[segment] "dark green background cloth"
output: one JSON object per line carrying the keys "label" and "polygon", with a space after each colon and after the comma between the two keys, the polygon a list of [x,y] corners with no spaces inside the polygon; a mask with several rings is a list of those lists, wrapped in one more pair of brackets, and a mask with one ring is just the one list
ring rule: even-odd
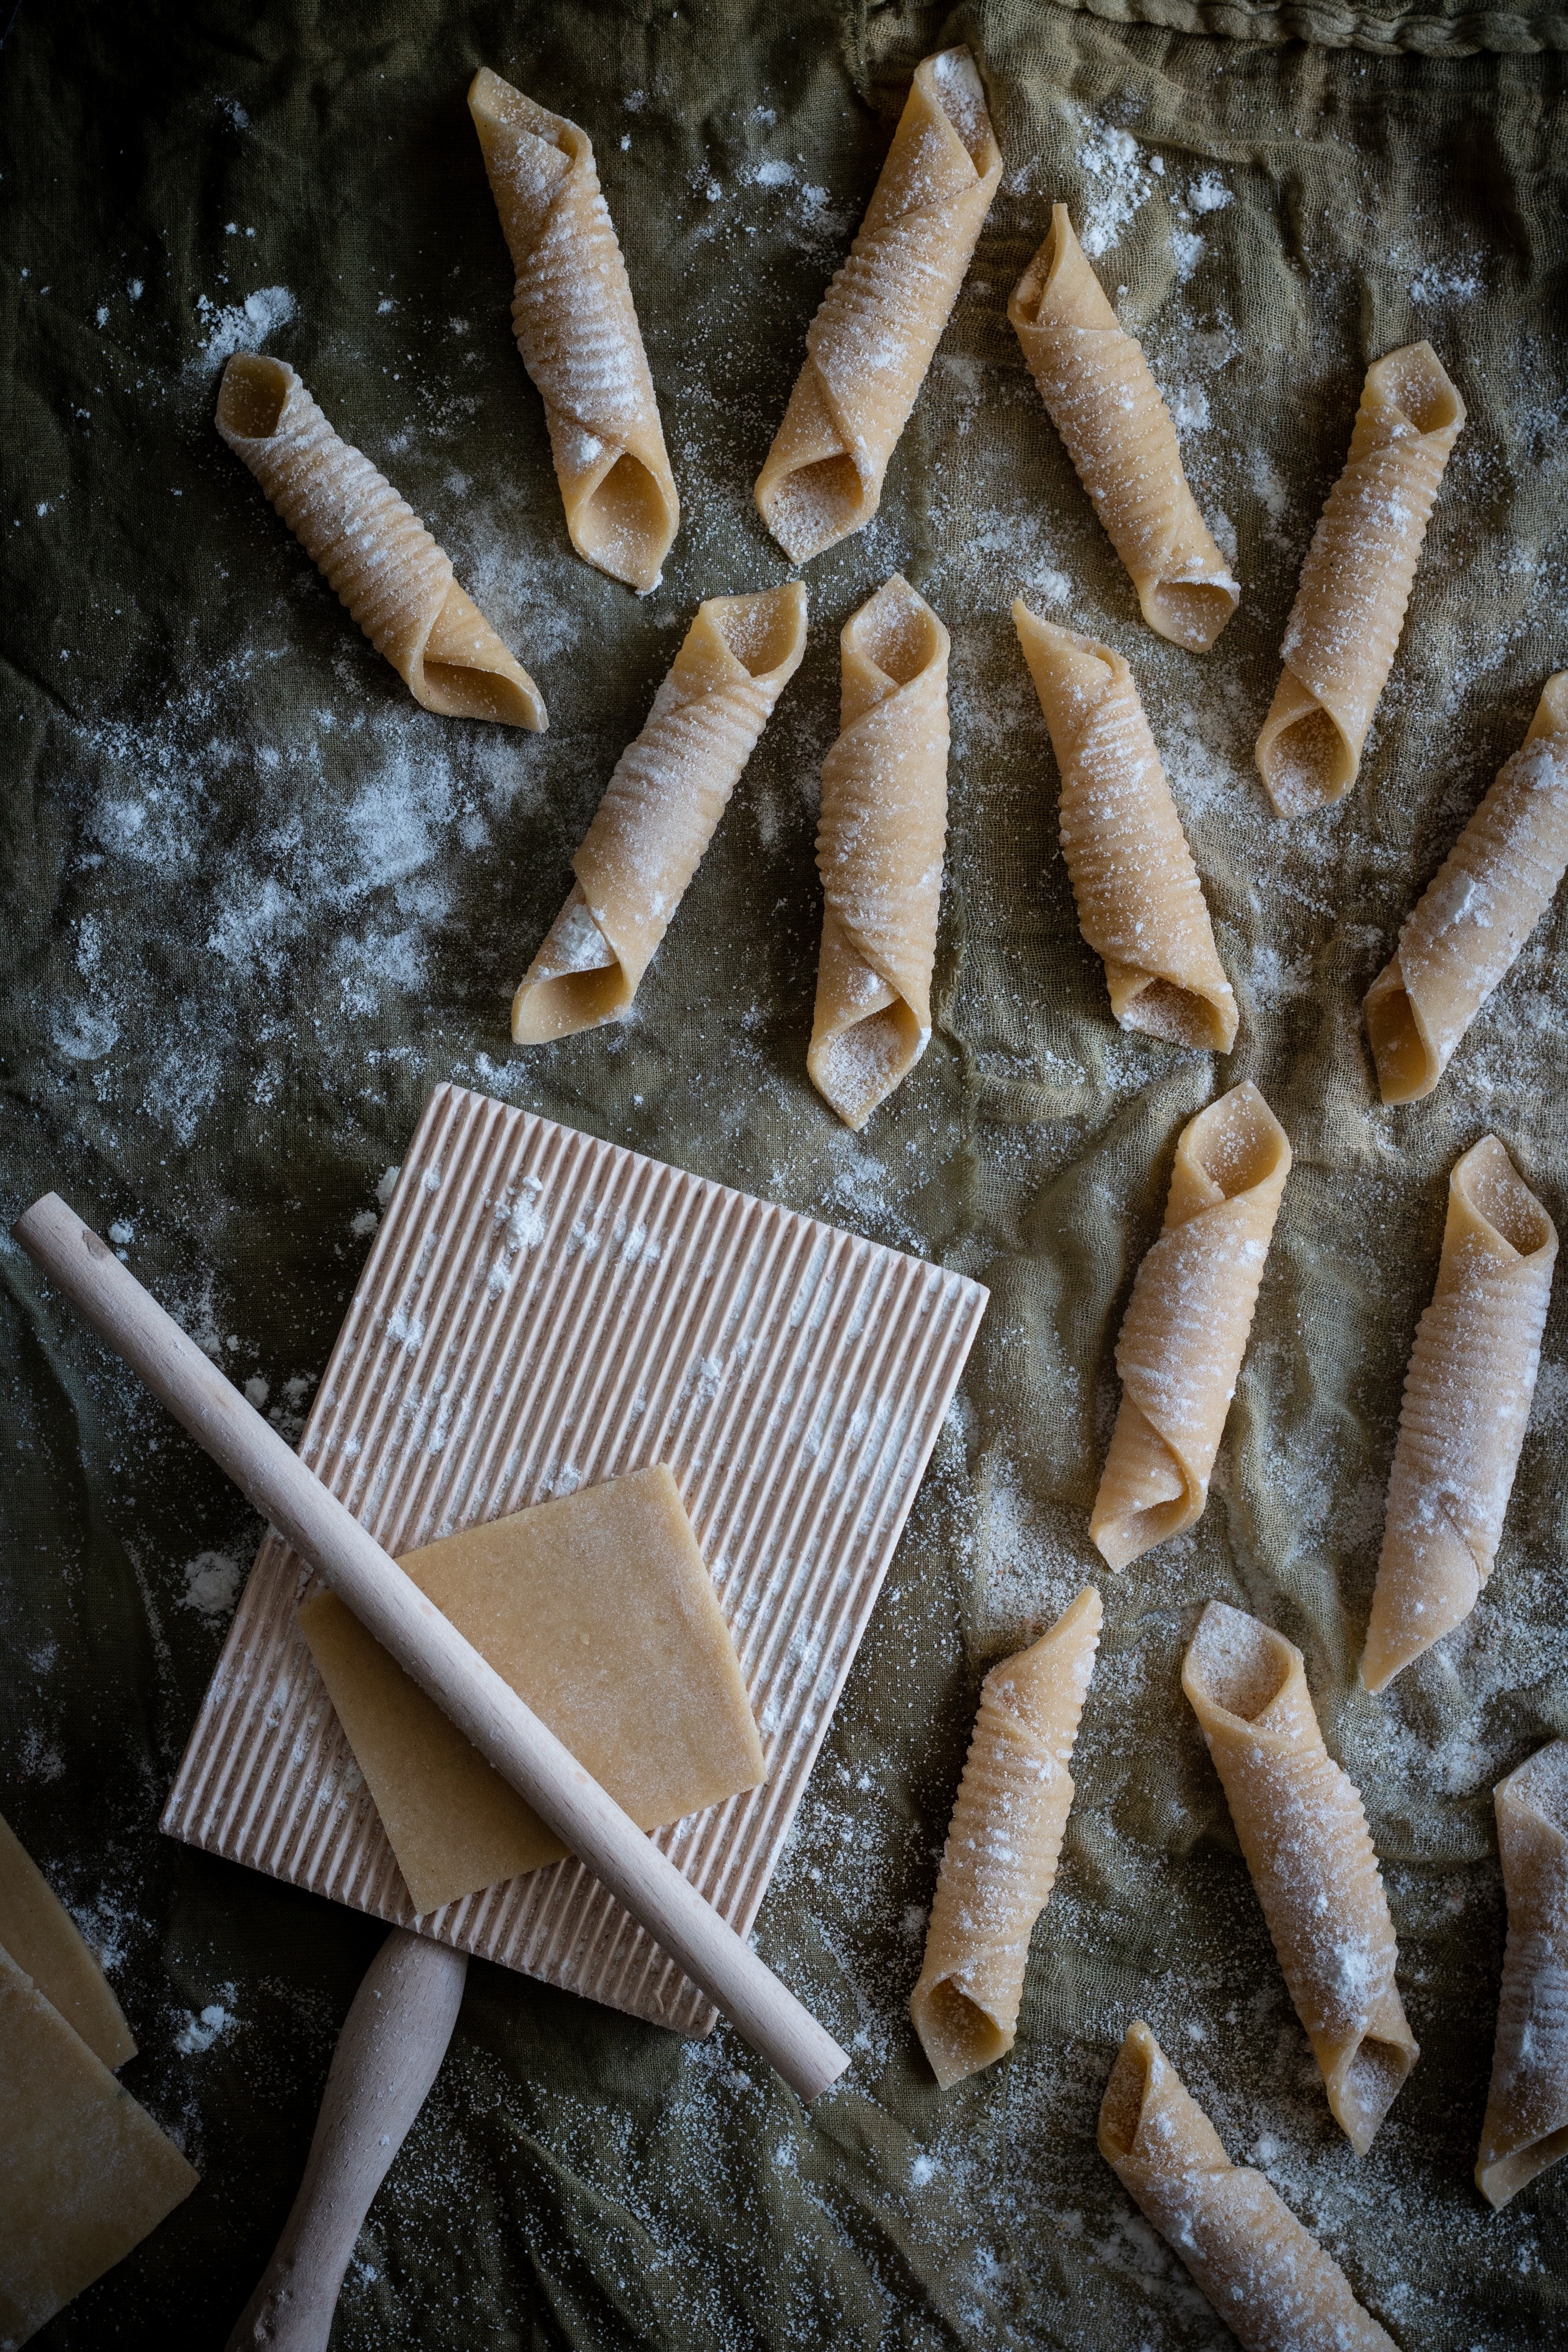
{"label": "dark green background cloth", "polygon": [[[450,2056],[374,2206],[338,2310],[334,2346],[1208,2347],[1229,2339],[1131,2209],[1092,2144],[1102,2086],[1130,2017],[1146,2016],[1228,2145],[1264,2167],[1407,2352],[1499,2352],[1568,2337],[1568,2165],[1492,2216],[1472,2187],[1504,1927],[1491,1785],[1567,1720],[1568,1279],[1560,1276],[1533,1421],[1491,1585],[1468,1624],[1376,1702],[1355,1681],[1402,1383],[1457,1154],[1495,1129],[1562,1226],[1567,898],[1546,919],[1427,1104],[1375,1100],[1358,1005],[1398,925],[1565,661],[1564,16],[1555,7],[26,5],[0,53],[5,1214],[52,1186],[296,1433],[366,1249],[379,1184],[436,1080],[451,1078],[962,1268],[994,1296],[947,1429],[763,1915],[760,1948],[854,2053],[845,2084],[808,2114],[726,2029],[693,2046],[476,1962]],[[338,2024],[382,1929],[160,1837],[157,1817],[259,1531],[237,1496],[6,1243],[1,1246],[0,1805],[102,1949],[142,2050],[128,2083],[203,2174],[199,2191],[38,2340],[64,2351],[220,2341],[268,2252],[295,2189]],[[811,643],[624,1027],[527,1054],[510,1048],[507,1003],[567,883],[570,854],[701,597],[787,573],[750,489],[803,355],[802,338],[867,201],[913,63],[967,38],[986,79],[1008,173],[872,526],[810,567]],[[907,2000],[981,1675],[1099,1568],[1085,1521],[1117,1398],[1112,1347],[1184,1119],[1225,1086],[1252,1077],[1297,1156],[1213,1493],[1201,1525],[1117,1577],[1076,1761],[1062,1874],[1034,1945],[1017,2049],[1001,2066],[943,2096],[910,2032]],[[1423,2057],[1369,2156],[1352,2156],[1328,2113],[1211,1771],[1178,1689],[1179,1656],[1204,1601],[1251,1607],[1300,1644],[1331,1746],[1365,1792]],[[813,836],[819,761],[837,731],[837,635],[846,616],[895,568],[953,633],[951,836],[937,971],[938,1032],[919,1070],[861,1139],[829,1114],[805,1072],[820,908]],[[485,61],[590,131],[622,238],[686,512],[661,588],[641,603],[570,551],[541,410],[512,345],[510,269],[463,92]],[[1126,653],[1140,681],[1238,991],[1241,1039],[1227,1063],[1121,1034],[1056,848],[1055,766],[1007,614],[1018,592]],[[1366,364],[1426,334],[1460,385],[1469,417],[1444,486],[1359,784],[1339,807],[1287,828],[1268,811],[1251,751],[1312,519],[1339,470]],[[212,430],[226,351],[265,342],[397,485],[531,672],[550,709],[542,739],[416,710]],[[1022,365],[1005,300],[1058,194],[1164,386],[1205,510],[1235,536],[1244,604],[1210,656],[1156,641]]]}

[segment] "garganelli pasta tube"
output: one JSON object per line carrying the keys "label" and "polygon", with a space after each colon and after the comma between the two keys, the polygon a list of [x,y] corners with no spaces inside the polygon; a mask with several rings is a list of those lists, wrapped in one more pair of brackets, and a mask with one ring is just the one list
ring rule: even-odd
{"label": "garganelli pasta tube", "polygon": [[1343,471],[1326,502],[1306,560],[1282,646],[1284,670],[1257,745],[1257,763],[1278,814],[1291,816],[1342,796],[1354,780],[1375,706],[1392,667],[1426,531],[1444,469],[1466,414],[1463,402],[1426,341],[1390,352],[1368,371]]}
{"label": "garganelli pasta tube", "polygon": [[1242,1360],[1291,1154],[1289,1139],[1256,1087],[1247,1081],[1189,1120],[1178,1139],[1163,1232],[1139,1266],[1116,1348],[1123,1399],[1090,1517],[1089,1535],[1111,1568],[1120,1568],[1194,1523],[1205,1507],[1211,1472]]}
{"label": "garganelli pasta tube", "polygon": [[1568,865],[1568,671],[1548,680],[1524,744],[1506,762],[1403,929],[1395,955],[1375,980],[1364,1001],[1363,1013],[1384,1103],[1407,1103],[1432,1093],[1470,1023],[1505,974],[1551,901]]}
{"label": "garganelli pasta tube", "polygon": [[708,600],[701,604],[637,738],[622,754],[574,863],[577,881],[518,990],[512,1008],[512,1035],[520,1044],[538,1044],[617,1019],[626,1012],[780,693],[799,665],[805,647],[806,596],[799,583],[773,590]]}
{"label": "garganelli pasta tube", "polygon": [[1419,2053],[1394,1981],[1398,1949],[1360,1794],[1326,1749],[1305,1680],[1301,1654],[1281,1635],[1234,1608],[1211,1601],[1186,1653],[1182,1681],[1226,1792],[1233,1821],[1291,1997],[1324,2078],[1330,2106],[1358,2155],[1364,2153]]}
{"label": "garganelli pasta tube", "polygon": [[1007,310],[1042,399],[1111,542],[1132,581],[1145,621],[1162,635],[1195,652],[1212,646],[1237,607],[1240,592],[1191,494],[1183,468],[1174,427],[1137,341],[1123,331],[1074,234],[1066,204],[1056,203],[1049,232],[1014,290]]}
{"label": "garganelli pasta tube", "polygon": [[220,386],[216,422],[222,438],[243,461],[375,648],[393,664],[419,704],[439,714],[493,720],[542,731],[547,715],[538,689],[455,580],[451,562],[405,502],[361,452],[339,438],[291,366],[276,359],[238,352],[228,361]]}
{"label": "garganelli pasta tube", "polygon": [[817,860],[824,887],[825,911],[808,1070],[815,1085],[849,1127],[858,1130],[919,1059],[931,1037],[930,995],[942,884],[946,817],[948,633],[927,603],[896,574],[847,621],[841,635],[841,732],[824,761]]}
{"label": "garganelli pasta tube", "polygon": [[1398,1438],[1390,1475],[1384,1532],[1361,1672],[1363,1685],[1374,1693],[1469,1614],[1492,1568],[1531,1409],[1558,1243],[1552,1219],[1519,1176],[1500,1141],[1488,1134],[1458,1160],[1452,1171],[1437,1285],[1419,1324],[1405,1378]]}
{"label": "garganelli pasta tube", "polygon": [[1131,2024],[1104,2094],[1097,2134],[1100,2152],[1139,2209],[1177,2255],[1246,2352],[1397,2352],[1391,2337],[1356,2300],[1347,2279],[1259,2172],[1232,2163],[1206,2116],[1183,2085],[1146,2023]]}
{"label": "garganelli pasta tube", "polygon": [[598,182],[590,139],[578,126],[545,109],[484,68],[469,86],[468,103],[515,271],[512,320],[522,362],[542,397],[571,543],[586,560],[644,593],[656,585],[679,522],[679,508],[640,331],[619,244]]}
{"label": "garganelli pasta tube", "polygon": [[756,502],[768,529],[794,562],[803,562],[863,527],[876,514],[887,468],[952,307],[1003,169],[978,73],[967,48],[960,47],[926,58],[917,68],[906,107],[850,255],[833,280],[806,336],[808,355],[755,487]]}
{"label": "garganelli pasta tube", "polygon": [[1509,1920],[1490,2088],[1475,2179],[1492,2206],[1500,2208],[1538,2174],[1568,2155],[1568,1741],[1558,1739],[1545,1747],[1496,1787],[1495,1802]]}
{"label": "garganelli pasta tube", "polygon": [[993,1666],[983,1685],[977,1718],[945,1846],[929,1926],[922,1971],[910,2001],[910,2015],[939,2083],[944,2088],[999,2059],[1013,2048],[1031,1934],[1054,1885],[1073,1787],[1068,1767],[1093,1666],[1102,1614],[1099,1593],[1089,1586],[1040,1641]]}
{"label": "garganelli pasta tube", "polygon": [[1121,1025],[1185,1045],[1229,1052],[1238,1026],[1236,1001],[1217,953],[1201,885],[1129,665],[1109,647],[1039,619],[1018,599],[1012,614],[1048,729],[1061,779],[1060,837],[1085,940],[1104,963],[1113,1014]]}

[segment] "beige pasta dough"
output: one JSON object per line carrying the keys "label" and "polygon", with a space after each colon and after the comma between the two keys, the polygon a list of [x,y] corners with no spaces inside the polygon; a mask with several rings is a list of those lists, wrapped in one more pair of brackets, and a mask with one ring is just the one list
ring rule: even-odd
{"label": "beige pasta dough", "polygon": [[1401,932],[1397,951],[1364,999],[1363,1014],[1384,1102],[1412,1102],[1432,1093],[1469,1024],[1505,974],[1551,901],[1568,865],[1568,671],[1549,679],[1523,745],[1503,766]]}
{"label": "beige pasta dough", "polygon": [[850,1128],[858,1130],[923,1054],[931,1034],[931,993],[946,827],[948,633],[927,603],[896,574],[847,621],[841,635],[841,732],[824,762],[817,858],[826,899],[816,997],[807,1067],[815,1085]]}
{"label": "beige pasta dough", "polygon": [[1405,1377],[1398,1436],[1390,1477],[1384,1538],[1361,1672],[1365,1687],[1374,1692],[1469,1614],[1492,1568],[1531,1409],[1558,1243],[1552,1218],[1519,1176],[1500,1141],[1489,1134],[1453,1168],[1436,1287],[1421,1318]]}
{"label": "beige pasta dough", "polygon": [[1277,813],[1290,816],[1340,797],[1354,781],[1375,707],[1393,664],[1425,535],[1442,475],[1466,414],[1463,402],[1426,341],[1395,349],[1373,365],[1366,377],[1344,468],[1326,503],[1305,562],[1282,646],[1284,670],[1257,745],[1257,762]]}
{"label": "beige pasta dough", "polygon": [[1012,614],[1047,726],[1061,778],[1060,837],[1085,940],[1104,963],[1113,1014],[1121,1024],[1178,1043],[1228,1052],[1235,1041],[1238,1017],[1234,994],[1218,957],[1201,885],[1129,665],[1108,646],[1040,620],[1019,599]]}
{"label": "beige pasta dough", "polygon": [[239,352],[228,361],[220,387],[216,423],[222,438],[245,463],[365,635],[398,672],[419,704],[442,715],[494,720],[539,731],[546,727],[545,707],[536,687],[454,579],[452,563],[405,501],[363,454],[339,438],[291,367],[275,359]]}
{"label": "beige pasta dough", "polygon": [[1224,1602],[1211,1601],[1186,1652],[1182,1681],[1224,1788],[1235,1828],[1292,1999],[1322,2073],[1331,2111],[1358,2154],[1364,2153],[1418,2055],[1394,1982],[1397,1946],[1362,1801],[1349,1777],[1329,1758],[1306,1684],[1301,1653],[1279,1633]]}
{"label": "beige pasta dough", "polygon": [[865,525],[878,510],[885,474],[953,304],[1003,169],[980,79],[968,48],[960,47],[926,58],[916,69],[908,102],[850,255],[833,280],[806,336],[808,355],[755,487],[757,506],[771,532],[794,562],[805,562]]}
{"label": "beige pasta dough", "polygon": [[708,600],[701,604],[638,736],[622,755],[574,860],[576,882],[517,992],[512,1009],[512,1037],[521,1044],[539,1044],[624,1016],[704,852],[736,782],[780,695],[804,654],[807,597],[799,583],[773,590]]}
{"label": "beige pasta dough", "polygon": [[1568,1741],[1558,1739],[1544,1748],[1496,1787],[1495,1802],[1509,1924],[1490,2087],[1475,2178],[1492,2206],[1500,2207],[1536,2176],[1568,2155]]}
{"label": "beige pasta dough", "polygon": [[911,2018],[940,2084],[944,2088],[1006,2054],[1014,2042],[1031,1934],[1054,1885],[1073,1785],[1068,1768],[1096,1654],[1102,1612],[1099,1593],[1089,1586],[1042,1639],[992,1668],[983,1685],[977,1718],[944,1851],[929,1926],[922,1970],[910,2001]]}
{"label": "beige pasta dough", "polygon": [[592,143],[584,131],[481,68],[468,89],[468,103],[515,271],[512,324],[525,368],[542,396],[571,543],[587,561],[645,593],[655,586],[679,524],[679,508],[640,331],[618,240],[596,175]]}
{"label": "beige pasta dough", "polygon": [[1074,234],[1066,204],[1055,204],[1050,231],[1016,287],[1007,310],[1042,399],[1102,524],[1134,585],[1145,621],[1162,635],[1195,652],[1211,647],[1237,607],[1240,592],[1191,494],[1184,473],[1174,427],[1137,341],[1123,331]]}
{"label": "beige pasta dough", "polygon": [[1185,2089],[1147,2025],[1138,2021],[1128,2031],[1102,2100],[1097,2136],[1100,2149],[1137,2206],[1177,2255],[1246,2352],[1397,2352],[1390,2336],[1357,2301],[1342,2272],[1284,2204],[1262,2173],[1232,2163],[1208,2118]]}
{"label": "beige pasta dough", "polygon": [[1212,1468],[1241,1363],[1291,1154],[1289,1139],[1258,1089],[1248,1082],[1234,1088],[1188,1122],[1178,1139],[1163,1232],[1140,1265],[1116,1346],[1123,1397],[1090,1518],[1090,1538],[1112,1568],[1120,1568],[1194,1523],[1205,1507]]}

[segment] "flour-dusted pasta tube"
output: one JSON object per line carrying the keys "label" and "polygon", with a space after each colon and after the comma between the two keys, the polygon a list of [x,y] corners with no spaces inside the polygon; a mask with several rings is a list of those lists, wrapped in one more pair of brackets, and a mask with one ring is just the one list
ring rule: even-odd
{"label": "flour-dusted pasta tube", "polygon": [[1229,1052],[1238,1026],[1236,1001],[1217,952],[1201,885],[1129,665],[1109,647],[1039,619],[1018,599],[1012,613],[1051,738],[1061,779],[1060,836],[1084,939],[1104,963],[1113,1014],[1121,1025],[1185,1045]]}
{"label": "flour-dusted pasta tube", "polygon": [[1399,1432],[1390,1475],[1384,1532],[1361,1672],[1363,1685],[1373,1693],[1470,1614],[1493,1564],[1532,1401],[1558,1242],[1552,1218],[1519,1176],[1500,1141],[1488,1134],[1452,1170],[1437,1286],[1420,1320],[1405,1378]]}
{"label": "flour-dusted pasta tube", "polygon": [[640,331],[619,244],[598,182],[590,139],[576,124],[549,111],[484,68],[469,86],[468,103],[515,272],[512,324],[525,368],[542,396],[571,543],[587,561],[645,593],[654,587],[679,526],[679,508]]}
{"label": "flour-dusted pasta tube", "polygon": [[577,881],[523,980],[512,1007],[512,1035],[519,1044],[539,1044],[624,1016],[783,688],[798,667],[805,649],[806,595],[799,583],[773,590],[703,602],[638,735],[622,754],[573,864]]}
{"label": "flour-dusted pasta tube", "polygon": [[1397,2352],[1391,2337],[1357,2301],[1345,2276],[1259,2172],[1232,2163],[1206,2116],[1182,2084],[1146,2023],[1131,2024],[1104,2094],[1097,2134],[1100,2152],[1139,2209],[1176,2254],[1246,2352]]}
{"label": "flour-dusted pasta tube", "polygon": [[1364,2153],[1419,2053],[1395,1987],[1396,1942],[1362,1801],[1352,1782],[1327,1752],[1305,1680],[1301,1653],[1282,1636],[1236,1608],[1211,1601],[1185,1654],[1182,1682],[1223,1785],[1238,1838],[1291,1996],[1324,2078],[1331,2109],[1358,2154]]}
{"label": "flour-dusted pasta tube", "polygon": [[1397,950],[1363,1000],[1363,1013],[1384,1103],[1408,1103],[1432,1093],[1472,1020],[1508,971],[1552,899],[1568,865],[1568,671],[1548,679],[1524,744],[1505,763],[1402,930]]}
{"label": "flour-dusted pasta tube", "polygon": [[1031,1932],[1053,1888],[1073,1787],[1068,1768],[1098,1645],[1102,1612],[1099,1592],[1087,1587],[1041,1640],[994,1665],[983,1683],[977,1718],[944,1850],[929,1925],[922,1971],[910,2000],[910,2015],[939,2083],[944,2088],[1004,2056],[1014,2044]]}
{"label": "flour-dusted pasta tube", "polygon": [[1192,496],[1184,473],[1174,427],[1137,340],[1125,333],[1078,242],[1065,203],[1053,205],[1051,229],[1015,289],[1007,311],[1041,396],[1100,520],[1133,583],[1145,620],[1160,635],[1195,652],[1211,646],[1238,606],[1240,592]]}
{"label": "flour-dusted pasta tube", "polygon": [[1508,1915],[1508,1932],[1490,2086],[1475,2179],[1492,2206],[1500,2207],[1541,2172],[1568,2155],[1568,1741],[1557,1739],[1540,1750],[1497,1787],[1494,1793]]}
{"label": "flour-dusted pasta tube", "polygon": [[1391,670],[1436,490],[1467,410],[1428,343],[1424,341],[1394,351],[1373,364],[1366,376],[1344,469],[1325,504],[1303,570],[1282,645],[1283,672],[1257,746],[1257,763],[1278,814],[1292,816],[1340,797],[1354,781],[1375,706]]}
{"label": "flour-dusted pasta tube", "polygon": [[405,501],[361,452],[338,437],[290,365],[275,359],[239,352],[228,361],[220,387],[216,421],[220,435],[257,478],[270,502],[302,544],[361,628],[402,677],[418,703],[437,713],[516,724],[539,732],[547,726],[545,706],[535,686],[454,579],[452,563]]}
{"label": "flour-dusted pasta tube", "polygon": [[1195,1522],[1205,1507],[1210,1476],[1249,1333],[1266,1258],[1291,1158],[1289,1141],[1256,1087],[1247,1081],[1189,1120],[1178,1139],[1163,1232],[1139,1266],[1116,1348],[1123,1399],[1090,1517],[1089,1536],[1110,1566],[1119,1569]]}
{"label": "flour-dusted pasta tube", "polygon": [[1003,169],[980,79],[968,48],[960,47],[926,58],[917,68],[906,107],[850,255],[834,278],[806,336],[808,355],[755,487],[757,506],[771,532],[794,562],[805,562],[868,523],[878,510],[884,477],[953,304]]}

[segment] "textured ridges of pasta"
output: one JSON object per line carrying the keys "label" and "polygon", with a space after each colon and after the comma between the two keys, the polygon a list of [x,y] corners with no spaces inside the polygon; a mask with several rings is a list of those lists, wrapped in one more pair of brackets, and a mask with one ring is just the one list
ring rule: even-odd
{"label": "textured ridges of pasta", "polygon": [[1146,2023],[1135,2021],[1129,2028],[1101,2103],[1097,2137],[1100,2152],[1139,2209],[1171,2247],[1247,2352],[1396,2352],[1390,2336],[1358,2302],[1342,2273],[1258,2171],[1233,2165],[1206,2116],[1182,2084]]}
{"label": "textured ridges of pasta", "polygon": [[1398,1949],[1362,1801],[1353,1783],[1328,1755],[1307,1687],[1301,1654],[1282,1636],[1240,1611],[1213,1601],[1205,1611],[1184,1663],[1183,1684],[1221,1780],[1239,1841],[1292,1999],[1323,2075],[1331,2108],[1358,2154],[1364,2153],[1418,2054],[1394,1979]]}
{"label": "textured ridges of pasta", "polygon": [[1098,642],[1041,621],[1018,599],[1012,614],[1052,740],[1061,778],[1060,837],[1085,940],[1104,962],[1113,1013],[1121,1024],[1175,1042],[1228,1052],[1235,1042],[1238,1017],[1234,993],[1220,961],[1202,887],[1131,670],[1122,656]]}
{"label": "textured ridges of pasta", "polygon": [[1403,929],[1397,950],[1364,999],[1363,1014],[1384,1103],[1408,1103],[1432,1093],[1470,1023],[1506,973],[1552,899],[1568,865],[1568,671],[1548,679],[1525,742],[1506,762]]}
{"label": "textured ridges of pasta", "polygon": [[574,862],[576,883],[517,992],[512,1008],[512,1037],[521,1044],[538,1044],[617,1019],[626,1012],[782,689],[798,667],[805,649],[806,595],[799,583],[773,590],[707,600],[701,604],[637,738],[623,753]]}
{"label": "textured ridges of pasta", "polygon": [[1361,1672],[1364,1686],[1374,1692],[1469,1614],[1492,1568],[1531,1409],[1558,1243],[1552,1220],[1516,1171],[1502,1143],[1489,1134],[1462,1157],[1453,1170],[1436,1287],[1420,1320],[1405,1378],[1398,1437],[1390,1475],[1384,1533]]}
{"label": "textured ridges of pasta", "polygon": [[1568,1741],[1558,1739],[1542,1748],[1495,1788],[1495,1802],[1509,1923],[1490,2086],[1475,2176],[1479,2188],[1494,2207],[1500,2207],[1541,2172],[1568,2155]]}
{"label": "textured ridges of pasta", "polygon": [[1121,1568],[1194,1522],[1205,1505],[1208,1482],[1250,1329],[1263,1269],[1291,1158],[1289,1141],[1256,1087],[1247,1081],[1222,1097],[1187,1124],[1178,1139],[1163,1232],[1139,1266],[1116,1348],[1123,1397],[1089,1522],[1089,1535],[1111,1568]]}
{"label": "textured ridges of pasta", "polygon": [[1282,645],[1283,672],[1257,746],[1257,763],[1278,814],[1290,816],[1340,797],[1355,779],[1373,713],[1391,669],[1436,490],[1467,410],[1428,343],[1422,341],[1388,353],[1368,371],[1343,471],[1325,504],[1303,570]]}
{"label": "textured ridges of pasta", "polygon": [[644,593],[655,586],[679,523],[679,506],[623,255],[598,182],[590,139],[578,126],[543,108],[484,68],[468,89],[468,103],[515,271],[512,320],[520,353],[542,398],[571,542],[587,561]]}
{"label": "textured ridges of pasta", "polygon": [[1162,635],[1195,652],[1211,647],[1238,606],[1240,592],[1194,499],[1184,476],[1173,425],[1137,341],[1123,331],[1074,234],[1066,204],[1057,203],[1048,234],[1016,287],[1007,310],[1039,393],[1100,519],[1136,588],[1144,619]]}
{"label": "textured ridges of pasta", "polygon": [[228,361],[220,387],[216,423],[227,446],[241,458],[366,635],[399,673],[420,705],[443,715],[489,719],[542,731],[548,721],[538,689],[455,580],[450,561],[406,503],[361,452],[339,438],[291,366],[276,359],[238,352]]}
{"label": "textured ridges of pasta", "polygon": [[1054,1885],[1073,1787],[1068,1768],[1098,1645],[1102,1612],[1099,1591],[1088,1586],[1040,1641],[994,1665],[983,1684],[977,1719],[946,1842],[931,1916],[921,1975],[910,2000],[911,2018],[939,2083],[944,2088],[1005,2055],[1013,2046],[1031,1934]]}
{"label": "textured ridges of pasta", "polygon": [[851,254],[834,278],[806,336],[808,355],[754,490],[763,521],[794,562],[803,562],[865,526],[878,509],[885,473],[952,306],[1003,169],[978,75],[968,49],[961,47],[922,60]]}

